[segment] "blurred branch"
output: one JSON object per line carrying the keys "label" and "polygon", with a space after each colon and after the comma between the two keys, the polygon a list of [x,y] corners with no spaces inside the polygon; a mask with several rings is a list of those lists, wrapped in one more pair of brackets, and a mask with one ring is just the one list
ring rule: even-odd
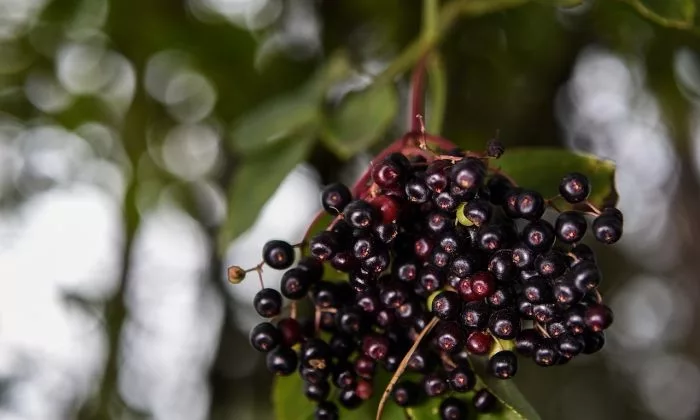
{"label": "blurred branch", "polygon": [[[519,6],[528,2],[530,0],[463,0],[449,2],[443,6],[439,13],[436,25],[431,24],[427,26],[427,30],[422,31],[418,39],[405,48],[401,54],[395,59],[379,77],[377,81],[386,83],[390,82],[399,75],[407,71],[433,48],[440,43],[456,21],[462,16],[474,17]],[[426,0],[426,4],[431,3]]]}
{"label": "blurred branch", "polygon": [[659,25],[672,28],[685,30],[693,28],[693,19],[695,12],[695,6],[693,1],[685,1],[686,8],[681,11],[686,17],[684,20],[667,18],[655,12],[646,6],[639,0],[620,0],[633,7],[638,14],[650,21]]}

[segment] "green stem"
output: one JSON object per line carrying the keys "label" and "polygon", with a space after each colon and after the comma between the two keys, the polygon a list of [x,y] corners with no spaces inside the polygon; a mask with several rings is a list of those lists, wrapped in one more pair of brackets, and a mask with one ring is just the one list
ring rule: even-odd
{"label": "green stem", "polygon": [[[530,0],[503,0],[499,1],[487,0],[457,0],[446,3],[441,9],[436,20],[437,24],[430,23],[427,31],[423,31],[419,37],[408,46],[402,52],[387,68],[378,78],[378,83],[390,83],[399,75],[404,73],[411,68],[443,39],[457,19],[463,15],[478,16],[501,10],[513,8],[528,2]],[[426,0],[424,7],[427,9],[429,4],[435,3],[430,0]]]}

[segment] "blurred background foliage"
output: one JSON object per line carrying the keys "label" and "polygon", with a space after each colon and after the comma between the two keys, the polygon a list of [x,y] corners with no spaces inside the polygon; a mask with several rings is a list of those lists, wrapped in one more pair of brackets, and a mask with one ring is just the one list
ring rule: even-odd
{"label": "blurred background foliage", "polygon": [[[490,0],[259,0],[0,0],[0,401],[1,419],[271,419],[270,376],[247,342],[247,331],[258,320],[251,308],[254,281],[231,288],[224,273],[228,264],[255,265],[263,242],[272,237],[297,241],[317,208],[318,188],[334,179],[352,183],[375,152],[408,129],[410,70],[428,48],[426,126],[466,148],[479,148],[497,132],[507,146],[553,145],[591,152],[616,162],[620,208],[625,212],[626,236],[618,246],[600,253],[606,279],[602,289],[618,315],[604,353],[547,371],[526,363],[516,382],[545,419],[700,419],[699,261],[700,51],[695,3],[691,0],[560,1]],[[266,272],[265,281],[275,286],[280,273]]]}

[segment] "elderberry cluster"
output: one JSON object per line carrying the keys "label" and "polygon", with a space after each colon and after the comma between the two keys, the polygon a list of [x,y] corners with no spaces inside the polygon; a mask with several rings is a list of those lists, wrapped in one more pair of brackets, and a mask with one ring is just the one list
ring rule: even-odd
{"label": "elderberry cluster", "polygon": [[[581,242],[589,228],[597,240],[608,245],[617,242],[622,234],[623,215],[616,208],[597,209],[587,201],[591,187],[585,175],[572,172],[559,181],[559,194],[575,210],[561,211],[538,192],[518,187],[509,177],[489,167],[489,161],[503,153],[502,146],[479,157],[456,152],[446,155],[392,153],[371,167],[371,185],[361,197],[354,196],[346,185],[337,183],[325,187],[321,199],[324,210],[336,218],[327,229],[309,238],[307,254],[294,267],[295,249],[288,242],[273,240],[263,248],[263,262],[272,268],[285,270],[278,289],[264,288],[254,297],[255,310],[263,317],[278,319],[259,324],[249,334],[253,347],[267,354],[267,369],[278,375],[299,374],[303,380],[305,397],[317,402],[316,420],[338,419],[339,406],[354,410],[373,395],[374,378],[380,370],[394,372],[405,367],[407,376],[399,378],[390,395],[399,406],[418,405],[427,398],[443,397],[439,410],[443,419],[465,419],[469,411],[484,412],[499,408],[496,398],[477,379],[471,364],[483,358],[488,372],[500,380],[513,377],[518,370],[518,353],[545,367],[566,363],[578,355],[595,353],[605,345],[604,331],[614,321],[611,309],[603,304],[597,289],[602,277],[591,248]],[[282,316],[284,297],[296,304],[293,316]],[[343,273],[347,281],[329,281],[323,276],[332,270]],[[559,212],[552,223],[543,217],[548,206]],[[304,302],[309,306],[310,315],[296,317]]]}

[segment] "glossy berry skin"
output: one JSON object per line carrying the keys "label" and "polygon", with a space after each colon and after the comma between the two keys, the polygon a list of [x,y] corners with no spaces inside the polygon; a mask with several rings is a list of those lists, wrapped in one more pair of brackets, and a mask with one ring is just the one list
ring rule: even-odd
{"label": "glossy berry skin", "polygon": [[281,376],[286,376],[290,375],[296,371],[298,360],[296,352],[288,347],[279,346],[267,354],[266,361],[267,369],[272,373]]}
{"label": "glossy berry skin", "polygon": [[430,190],[437,194],[438,194],[446,190],[450,182],[445,172],[447,168],[452,162],[445,160],[437,160],[430,164],[426,170],[425,179],[426,184]]}
{"label": "glossy berry skin", "polygon": [[479,301],[477,302],[470,302],[465,304],[460,315],[460,324],[468,328],[481,329],[486,327],[489,322],[490,308],[483,302]]}
{"label": "glossy berry skin", "polygon": [[536,276],[529,279],[523,284],[522,295],[526,300],[534,304],[551,301],[552,299],[552,291],[549,282],[543,277]]}
{"label": "glossy berry skin", "polygon": [[541,253],[550,249],[555,239],[555,234],[554,229],[549,222],[540,219],[536,221],[531,222],[523,228],[522,235],[522,240],[527,247],[536,252]]}
{"label": "glossy berry skin", "polygon": [[541,218],[545,210],[545,201],[541,194],[535,191],[526,190],[517,195],[516,207],[520,217],[530,220],[537,220]]}
{"label": "glossy berry skin", "polygon": [[444,191],[434,197],[433,201],[437,208],[441,210],[441,211],[450,212],[454,211],[457,207],[458,203],[454,196],[450,194],[450,192]]}
{"label": "glossy berry skin", "polygon": [[550,251],[537,257],[535,261],[535,267],[541,276],[552,279],[561,276],[567,269],[567,259],[561,252],[554,250],[550,250]]}
{"label": "glossy berry skin", "polygon": [[343,211],[344,219],[353,229],[367,229],[380,219],[375,208],[369,203],[363,200],[354,200],[347,205]]}
{"label": "glossy berry skin", "polygon": [[590,305],[585,312],[585,322],[589,329],[594,332],[599,332],[608,328],[613,322],[613,312],[608,306],[601,304],[594,305]]}
{"label": "glossy berry skin", "polygon": [[432,302],[432,314],[443,320],[454,320],[458,317],[461,310],[462,301],[458,293],[451,291],[444,291],[435,296]]}
{"label": "glossy berry skin", "polygon": [[305,383],[304,388],[304,393],[307,398],[313,401],[321,401],[326,400],[329,394],[330,390],[330,386],[327,381],[321,381],[317,383]]}
{"label": "glossy berry skin", "polygon": [[344,407],[350,410],[353,410],[357,408],[361,405],[363,401],[358,395],[354,388],[341,391],[338,398],[338,402]]}
{"label": "glossy berry skin", "polygon": [[[504,274],[504,271],[501,267],[497,272],[496,276],[490,272],[484,271],[475,273],[471,278],[471,285],[473,294],[476,299],[482,299],[490,297],[495,292],[496,286],[496,278],[500,279],[498,280],[509,278],[508,276]],[[496,252],[495,255],[498,254],[504,250]],[[502,276],[499,278],[499,274]]]}
{"label": "glossy berry skin", "polygon": [[582,352],[584,348],[585,344],[584,339],[580,336],[576,336],[570,333],[566,333],[557,337],[557,345],[559,353],[563,356],[567,358],[571,358],[576,356]]}
{"label": "glossy berry skin", "polygon": [[457,323],[448,321],[441,321],[435,330],[435,337],[438,347],[442,352],[451,353],[459,351],[464,345],[464,333]]}
{"label": "glossy berry skin", "polygon": [[267,353],[279,345],[282,341],[282,334],[274,325],[268,322],[264,322],[255,326],[251,331],[249,335],[249,339],[253,348],[254,348],[258,351]]}
{"label": "glossy berry skin", "polygon": [[392,391],[392,398],[396,404],[402,407],[407,407],[415,405],[419,402],[421,391],[420,386],[414,382],[410,381],[402,381],[397,383]]}
{"label": "glossy berry skin", "polygon": [[555,280],[552,289],[553,294],[555,301],[558,305],[566,307],[574,304],[580,301],[583,297],[583,293],[579,289],[575,287],[573,282],[569,276],[565,276]]}
{"label": "glossy berry skin", "polygon": [[508,306],[513,304],[515,300],[514,297],[515,294],[512,288],[506,285],[500,285],[487,299],[489,306],[493,309],[502,309]]}
{"label": "glossy berry skin", "polygon": [[302,366],[322,371],[329,371],[330,369],[333,355],[329,344],[322,340],[318,339],[310,339],[302,345],[300,356]]}
{"label": "glossy berry skin", "polygon": [[280,281],[280,292],[285,297],[292,300],[299,300],[306,296],[310,289],[311,283],[308,272],[299,268],[292,268],[284,273]]}
{"label": "glossy berry skin", "polygon": [[540,334],[534,329],[528,328],[529,329],[524,329],[516,336],[515,343],[515,348],[518,353],[527,356],[532,356],[534,353],[538,345],[541,338]]}
{"label": "glossy berry skin", "polygon": [[566,211],[559,214],[555,223],[555,231],[558,240],[564,243],[570,244],[578,242],[582,240],[587,230],[587,222],[584,216],[580,212],[574,211]]}
{"label": "glossy berry skin", "polygon": [[333,402],[327,401],[321,401],[316,407],[314,413],[314,420],[339,420],[339,414],[337,406]]}
{"label": "glossy berry skin", "polygon": [[473,255],[460,255],[453,259],[450,265],[450,272],[458,277],[462,278],[466,277],[475,273],[479,265],[479,263]]}
{"label": "glossy berry skin", "polygon": [[371,172],[372,180],[378,185],[383,188],[391,188],[399,185],[402,181],[405,174],[404,167],[389,156],[388,156],[380,162],[373,166]]}
{"label": "glossy berry skin", "polygon": [[470,190],[476,190],[482,185],[486,170],[485,164],[480,160],[472,158],[466,158],[454,164],[450,171],[450,180],[456,185],[463,189]]}
{"label": "glossy berry skin", "polygon": [[375,209],[379,217],[380,223],[385,224],[389,224],[395,222],[399,216],[400,206],[397,200],[390,196],[386,195],[380,195],[371,199],[370,203]]}
{"label": "glossy berry skin", "polygon": [[593,354],[599,351],[604,347],[605,343],[605,336],[603,332],[588,332],[583,334],[584,344],[583,354]]}
{"label": "glossy berry skin", "polygon": [[600,284],[601,278],[601,274],[595,263],[590,261],[583,261],[574,266],[571,271],[570,274],[574,287],[583,293],[585,293],[594,289]]}
{"label": "glossy berry skin", "polygon": [[486,333],[479,331],[473,331],[468,335],[466,342],[466,349],[471,353],[477,355],[484,355],[488,354],[491,350],[494,341],[492,336]]}
{"label": "glossy berry skin", "polygon": [[332,215],[336,215],[342,212],[347,205],[352,201],[352,194],[348,187],[341,183],[333,183],[324,188],[321,194],[321,204],[326,212]]}
{"label": "glossy berry skin", "polygon": [[385,244],[389,244],[393,242],[397,237],[399,232],[399,226],[395,223],[384,223],[374,226],[374,232],[376,237],[381,243]]}
{"label": "glossy berry skin", "polygon": [[594,219],[592,226],[592,230],[597,241],[609,245],[615,243],[621,239],[623,232],[623,224],[621,219],[611,211],[604,211],[603,213]]}
{"label": "glossy berry skin", "polygon": [[417,178],[413,178],[408,181],[405,186],[404,191],[408,200],[411,202],[418,204],[422,204],[428,202],[431,193],[428,187],[425,182],[421,179]]}
{"label": "glossy berry skin", "polygon": [[445,394],[448,390],[448,385],[444,377],[437,373],[429,373],[424,376],[423,381],[423,390],[425,394],[429,397],[434,397],[439,396]]}
{"label": "glossy berry skin", "polygon": [[516,268],[521,269],[527,269],[532,267],[537,256],[537,253],[523,243],[519,243],[512,248],[511,253],[513,262]]}
{"label": "glossy berry skin", "polygon": [[556,308],[554,304],[550,303],[537,303],[539,304],[534,304],[532,310],[534,319],[542,323],[548,323],[553,320],[556,313]]}
{"label": "glossy berry skin", "polygon": [[439,407],[440,419],[443,420],[467,420],[468,416],[468,408],[467,404],[463,401],[457,398],[453,397],[449,397],[442,401]]}
{"label": "glossy berry skin", "polygon": [[490,357],[488,364],[488,370],[490,374],[499,379],[508,379],[513,377],[517,373],[518,365],[517,356],[512,352],[507,350],[503,350]]}
{"label": "glossy berry skin", "polygon": [[421,285],[426,291],[431,292],[435,291],[439,289],[444,285],[445,281],[445,277],[442,271],[436,267],[429,265],[424,267],[419,276],[418,280]]}
{"label": "glossy berry skin", "polygon": [[376,362],[368,357],[364,356],[359,356],[354,362],[354,370],[357,375],[362,378],[367,379],[372,379],[376,371]]}
{"label": "glossy berry skin", "polygon": [[533,359],[535,363],[541,366],[546,367],[552,366],[558,363],[559,357],[555,344],[552,339],[542,339],[536,348],[533,354]]}
{"label": "glossy berry skin", "polygon": [[323,265],[320,261],[313,257],[308,256],[302,258],[297,265],[296,268],[300,269],[307,272],[308,277],[311,284],[314,284],[321,280],[324,270]]}
{"label": "glossy berry skin", "polygon": [[309,247],[311,255],[320,261],[326,261],[331,259],[339,249],[339,238],[337,233],[330,231],[323,231],[314,236],[310,241]]}
{"label": "glossy berry skin", "polygon": [[492,209],[491,205],[488,201],[480,199],[472,200],[465,205],[462,210],[465,217],[475,225],[478,226],[488,223],[491,218],[492,213]]}
{"label": "glossy berry skin", "polygon": [[568,203],[579,203],[587,199],[590,193],[590,184],[588,179],[585,175],[576,172],[572,172],[563,177],[559,185],[559,193]]}
{"label": "glossy berry skin", "polygon": [[286,346],[290,347],[296,344],[301,341],[302,335],[302,330],[301,326],[297,320],[292,318],[285,318],[278,321],[277,328],[281,334],[281,342]]}
{"label": "glossy berry skin", "polygon": [[273,240],[266,242],[263,248],[263,261],[269,266],[274,269],[282,270],[288,268],[293,264],[295,256],[294,248],[288,242],[280,240]]}
{"label": "glossy berry skin", "polygon": [[282,307],[282,296],[278,291],[270,288],[265,288],[258,291],[254,297],[253,305],[256,311],[261,317],[270,318],[279,315]]}
{"label": "glossy berry skin", "polygon": [[508,309],[502,309],[491,314],[488,323],[489,331],[497,338],[507,340],[514,339],[520,331],[520,319],[517,313]]}
{"label": "glossy berry skin", "polygon": [[448,373],[448,383],[451,389],[456,392],[463,393],[471,391],[476,384],[476,377],[474,372],[469,367],[459,366]]}
{"label": "glossy berry skin", "polygon": [[378,249],[379,245],[374,237],[370,235],[363,235],[356,238],[352,246],[353,256],[357,259],[361,261],[366,259],[374,254]]}
{"label": "glossy berry skin", "polygon": [[479,389],[475,394],[472,400],[475,410],[480,413],[487,413],[492,411],[496,408],[497,400],[495,396],[490,392],[486,389]]}
{"label": "glossy berry skin", "polygon": [[381,250],[376,254],[369,257],[362,262],[361,267],[365,270],[376,275],[381,273],[389,266],[390,262],[390,256],[387,250]]}
{"label": "glossy berry skin", "polygon": [[386,336],[374,333],[363,336],[362,341],[362,346],[361,348],[364,355],[375,361],[380,361],[385,360],[389,352],[389,348],[390,344],[389,340]]}
{"label": "glossy berry skin", "polygon": [[507,249],[502,249],[494,253],[493,253],[488,263],[488,271],[498,280],[504,282],[512,281],[517,273],[517,268],[513,262],[513,254],[511,250]]}

